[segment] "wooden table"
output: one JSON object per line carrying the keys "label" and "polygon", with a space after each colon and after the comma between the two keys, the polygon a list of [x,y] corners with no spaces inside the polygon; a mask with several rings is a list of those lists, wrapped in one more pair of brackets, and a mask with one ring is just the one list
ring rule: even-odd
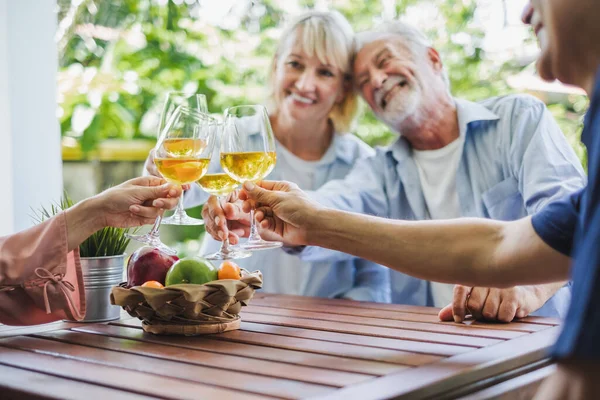
{"label": "wooden table", "polygon": [[242,314],[241,330],[203,337],[162,337],[144,333],[138,320],[123,314],[120,320],[104,324],[55,323],[37,327],[13,327],[0,325],[0,398],[121,399],[146,398],[201,399],[313,398],[344,399],[408,398],[412,399],[489,398],[515,398],[534,391],[541,379],[553,371],[545,357],[559,330],[557,320],[531,317],[509,324],[488,324],[476,322],[462,324],[438,322],[436,309],[432,308],[277,295],[257,294]]}

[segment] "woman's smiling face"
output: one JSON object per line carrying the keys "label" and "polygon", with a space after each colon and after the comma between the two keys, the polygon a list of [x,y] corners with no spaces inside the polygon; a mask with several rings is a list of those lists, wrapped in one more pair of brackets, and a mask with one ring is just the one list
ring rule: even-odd
{"label": "woman's smiling face", "polygon": [[294,43],[287,54],[282,55],[277,64],[275,83],[275,91],[277,95],[279,106],[279,110],[299,121],[308,119],[313,120],[327,117],[336,103],[342,101],[344,97],[344,74],[339,68],[324,60],[320,60],[316,54],[309,54],[298,44]]}

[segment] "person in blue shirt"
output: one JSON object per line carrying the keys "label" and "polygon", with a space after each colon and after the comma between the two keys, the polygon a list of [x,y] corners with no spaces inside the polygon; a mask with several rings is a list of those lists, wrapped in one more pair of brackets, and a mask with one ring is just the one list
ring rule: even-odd
{"label": "person in blue shirt", "polygon": [[[325,207],[313,200],[291,183],[264,181],[257,185],[246,183],[240,197],[247,200],[242,206],[247,211],[251,203],[260,207],[256,217],[260,224],[262,237],[269,240],[282,240],[289,246],[316,245],[366,258],[419,278],[448,282],[458,282],[471,286],[482,285],[498,287],[559,281],[572,278],[574,294],[562,332],[551,354],[559,364],[556,372],[543,383],[536,396],[535,400],[600,399],[600,291],[600,128],[600,4],[595,0],[539,0],[528,4],[523,15],[524,22],[532,25],[542,48],[537,65],[540,76],[548,81],[556,79],[584,88],[592,102],[586,116],[582,139],[588,150],[588,168],[589,182],[585,188],[547,206],[535,215],[508,222],[477,218],[419,222],[393,220],[345,212]],[[454,298],[453,306],[457,315],[464,317],[469,290],[460,286]]]}
{"label": "person in blue shirt", "polygon": [[[302,189],[315,190],[332,180],[345,177],[357,160],[366,158],[374,153],[373,149],[348,132],[352,128],[357,112],[358,98],[352,89],[350,77],[354,38],[354,32],[347,20],[338,12],[309,11],[300,15],[283,30],[272,64],[270,76],[270,120],[276,140],[277,163],[269,177],[273,179],[295,181]],[[240,266],[249,270],[261,270],[263,274],[263,292],[325,297],[381,302],[389,302],[389,269],[359,258],[339,261],[304,261],[279,249],[268,251],[255,251],[252,257],[236,261]],[[209,195],[194,184],[184,195],[185,207],[196,206],[207,201]],[[220,246],[221,240],[215,240],[206,235],[200,254],[214,253]],[[150,158],[147,164],[150,173],[158,174]],[[211,169],[218,168],[219,158],[217,154]],[[261,135],[254,135],[251,140],[262,141]],[[221,208],[214,197],[211,202]]]}
{"label": "person in blue shirt", "polygon": [[[330,181],[310,196],[327,207],[388,218],[406,220],[448,219],[462,217],[481,217],[499,220],[515,220],[537,212],[547,204],[583,187],[586,180],[581,164],[544,104],[531,96],[513,95],[493,98],[477,103],[451,97],[447,76],[439,55],[422,33],[409,25],[399,22],[389,22],[375,30],[357,34],[357,53],[353,67],[356,86],[378,118],[401,136],[390,147],[377,149],[376,155],[357,162],[354,168],[343,180]],[[559,317],[564,317],[570,298],[570,286],[560,282],[544,285],[532,285],[503,289],[480,287],[471,289],[467,307],[476,318],[505,321],[530,314]],[[442,320],[453,320],[452,305],[454,285],[430,282],[392,271],[391,276],[392,301],[396,303],[445,307],[439,314]],[[310,262],[341,262],[354,259],[352,255],[311,246],[299,253],[300,259]],[[209,232],[216,233],[210,222],[207,226]],[[465,288],[456,288],[459,295]]]}

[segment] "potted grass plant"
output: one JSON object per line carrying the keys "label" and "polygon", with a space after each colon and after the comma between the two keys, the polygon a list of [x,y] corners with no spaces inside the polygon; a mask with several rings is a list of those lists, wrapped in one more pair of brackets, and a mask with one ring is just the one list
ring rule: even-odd
{"label": "potted grass plant", "polygon": [[[86,297],[86,314],[83,322],[100,322],[118,319],[120,315],[120,307],[110,304],[110,294],[112,287],[117,285],[122,281],[125,264],[125,251],[130,241],[126,236],[130,229],[124,228],[106,227],[96,232],[86,239],[79,247]],[[48,208],[43,207],[33,215],[38,224],[70,207],[74,204],[66,192],[60,202],[53,204]]]}

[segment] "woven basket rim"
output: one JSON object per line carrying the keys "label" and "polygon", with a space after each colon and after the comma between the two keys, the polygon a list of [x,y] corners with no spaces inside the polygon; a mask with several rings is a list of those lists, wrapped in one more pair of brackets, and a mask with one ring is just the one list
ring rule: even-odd
{"label": "woven basket rim", "polygon": [[193,325],[216,324],[229,322],[238,318],[241,307],[247,305],[256,290],[262,287],[262,274],[259,270],[252,273],[246,271],[240,280],[230,279],[217,280],[201,284],[180,284],[157,288],[137,286],[129,288],[126,282],[121,283],[113,288],[111,292],[111,303],[120,306],[132,316],[147,322],[172,323],[179,325]]}

